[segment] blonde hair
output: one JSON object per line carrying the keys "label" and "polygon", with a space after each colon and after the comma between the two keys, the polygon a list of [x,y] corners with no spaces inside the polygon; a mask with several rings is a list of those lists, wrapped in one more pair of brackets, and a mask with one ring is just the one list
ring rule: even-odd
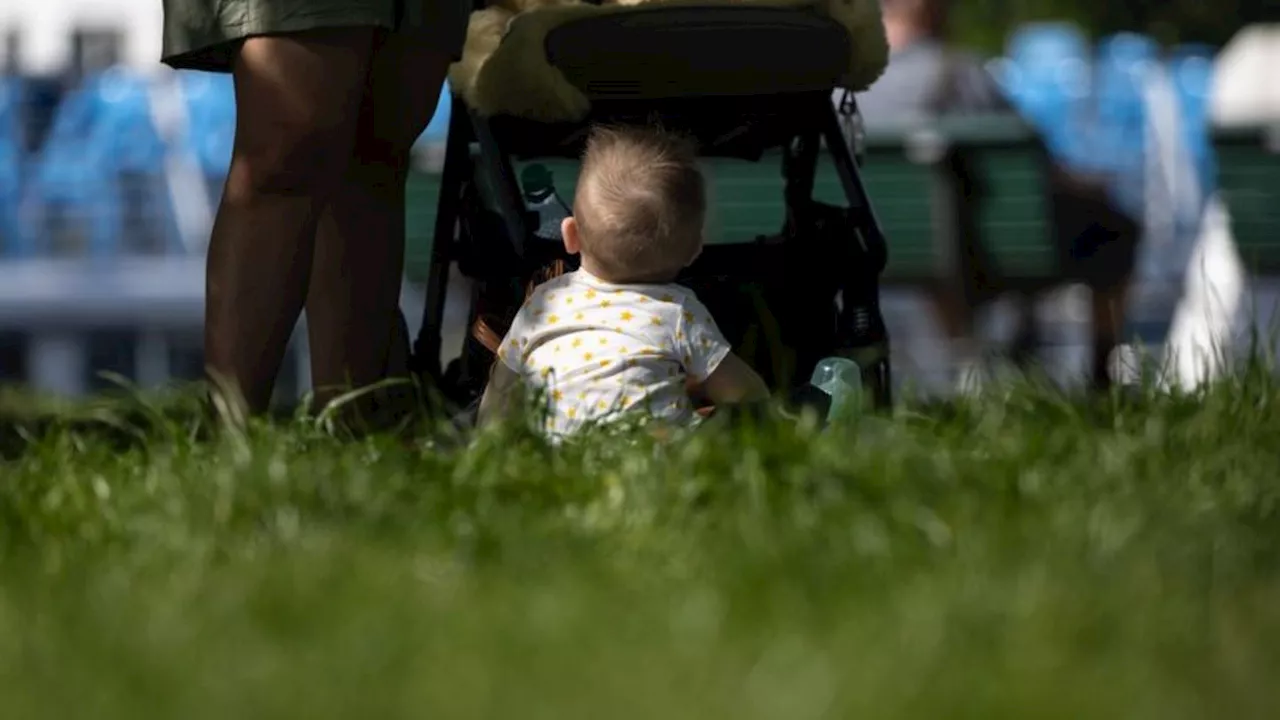
{"label": "blonde hair", "polygon": [[696,257],[702,246],[707,202],[705,185],[693,143],[653,128],[595,128],[587,143],[574,202],[574,216],[578,224],[583,254],[611,282],[668,282]]}

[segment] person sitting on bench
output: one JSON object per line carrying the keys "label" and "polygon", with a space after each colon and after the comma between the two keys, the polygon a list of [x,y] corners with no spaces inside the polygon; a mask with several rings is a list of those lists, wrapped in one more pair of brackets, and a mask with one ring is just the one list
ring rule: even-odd
{"label": "person sitting on bench", "polygon": [[552,437],[562,437],[593,423],[638,411],[674,425],[688,425],[697,419],[687,385],[692,381],[715,404],[747,403],[769,399],[769,391],[762,378],[735,354],[701,301],[673,280],[701,254],[707,206],[706,189],[694,149],[682,140],[652,129],[596,129],[589,139],[574,200],[574,215],[562,221],[562,234],[567,252],[581,255],[581,268],[539,285],[522,306],[502,342],[478,412],[481,426],[520,408],[517,389],[538,389],[548,403],[547,430]]}
{"label": "person sitting on bench", "polygon": [[[926,117],[1014,115],[1018,113],[976,55],[951,49],[947,42],[950,0],[883,0],[883,18],[891,52],[886,72],[856,99],[867,129],[892,128]],[[1086,176],[1055,163],[1048,173],[1061,282],[1083,282],[1093,289],[1091,384],[1100,389],[1110,385],[1108,359],[1122,332],[1127,291],[1134,266],[1140,228],[1136,220],[1115,207],[1107,195],[1107,178]],[[962,273],[972,277],[944,279],[931,294],[935,310],[951,342],[962,373],[972,361],[973,309],[1006,289],[990,280],[999,276],[999,258],[971,232],[962,233]],[[1014,359],[1024,364],[1039,344],[1035,322],[1035,296],[1022,291],[1019,295],[1018,324],[1011,350]],[[965,179],[965,204],[981,203],[981,192]],[[953,156],[951,163],[963,168],[964,163]]]}

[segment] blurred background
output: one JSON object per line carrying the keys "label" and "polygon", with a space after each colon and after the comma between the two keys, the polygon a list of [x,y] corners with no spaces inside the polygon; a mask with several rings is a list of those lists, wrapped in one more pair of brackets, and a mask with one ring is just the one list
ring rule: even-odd
{"label": "blurred background", "polygon": [[[234,113],[229,77],[165,71],[159,64],[162,4],[156,0],[10,0],[0,10],[0,380],[59,394],[78,395],[103,387],[113,373],[145,387],[201,375],[203,252],[230,155]],[[1243,266],[1234,247],[1229,209],[1214,202],[1218,179],[1213,131],[1216,122],[1280,123],[1280,81],[1268,74],[1280,70],[1280,31],[1263,24],[1280,16],[1272,0],[966,0],[953,10],[954,43],[987,57],[987,67],[1019,112],[1041,132],[1061,163],[1087,165],[1102,156],[1118,168],[1114,189],[1144,220],[1137,287],[1132,295],[1127,334],[1155,348],[1201,341],[1213,326],[1235,321],[1201,308],[1210,296],[1235,316],[1248,304],[1253,327],[1266,327],[1276,295],[1268,280]],[[450,109],[446,91],[436,118],[423,136],[410,188],[409,259],[404,305],[411,327],[418,327],[436,189]],[[885,300],[901,380],[946,391],[953,378],[939,329],[911,288],[889,288]],[[1043,304],[1049,366],[1066,381],[1082,370],[1083,290],[1067,286]],[[1260,237],[1280,238],[1280,205],[1267,200],[1280,184],[1272,186],[1260,175],[1250,228]],[[297,395],[307,387],[305,334],[300,332],[281,380],[281,392]],[[462,321],[460,303],[451,304],[447,351],[456,348]],[[999,333],[1006,320],[998,306],[985,321],[985,332]]]}

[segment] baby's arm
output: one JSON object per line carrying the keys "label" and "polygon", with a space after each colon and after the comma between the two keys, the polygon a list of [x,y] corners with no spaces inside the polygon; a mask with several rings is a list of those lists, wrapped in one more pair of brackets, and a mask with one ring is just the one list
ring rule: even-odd
{"label": "baby's arm", "polygon": [[513,411],[519,408],[520,388],[520,377],[500,359],[495,359],[489,380],[483,393],[478,411],[477,424],[481,427],[487,427],[511,415]]}
{"label": "baby's arm", "polygon": [[531,311],[542,304],[544,298],[539,288],[522,306],[514,318],[494,357],[489,376],[477,413],[477,425],[484,427],[500,421],[523,409],[521,405],[525,401],[524,388],[525,357],[524,349],[536,332],[537,323],[531,316]]}
{"label": "baby's arm", "polygon": [[734,353],[706,308],[692,296],[684,297],[681,317],[676,334],[676,346],[683,355],[684,368],[690,379],[714,405],[724,405],[759,402],[769,399],[770,391],[763,379],[744,361]]}
{"label": "baby's arm", "polygon": [[731,352],[724,357],[716,368],[704,381],[702,389],[713,404],[718,405],[749,403],[769,400],[770,392],[765,382],[748,364],[735,354]]}

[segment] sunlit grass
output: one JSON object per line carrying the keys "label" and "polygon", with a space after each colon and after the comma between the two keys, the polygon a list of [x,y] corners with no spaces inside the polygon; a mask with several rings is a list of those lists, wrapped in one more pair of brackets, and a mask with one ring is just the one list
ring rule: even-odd
{"label": "sunlit grass", "polygon": [[1280,692],[1280,402],[1271,373],[1248,369],[1202,393],[1182,396],[1141,391],[1088,402],[1029,384],[944,406],[905,405],[893,418],[822,431],[806,424],[711,426],[668,445],[643,432],[596,437],[554,449],[518,428],[465,440],[448,432],[335,440],[321,423],[305,418],[207,434],[189,397],[138,397],[6,414],[0,470],[0,686],[9,718],[257,717],[772,718],[1115,718],[1270,717]]}

